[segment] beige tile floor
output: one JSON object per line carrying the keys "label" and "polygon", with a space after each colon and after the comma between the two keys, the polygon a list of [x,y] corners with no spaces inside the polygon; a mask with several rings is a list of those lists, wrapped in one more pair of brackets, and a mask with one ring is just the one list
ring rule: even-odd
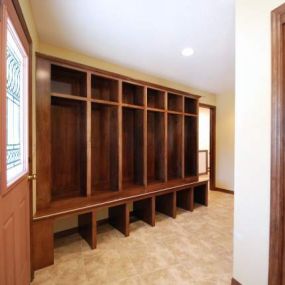
{"label": "beige tile floor", "polygon": [[98,241],[98,246],[97,250],[91,250],[84,240],[78,235],[74,235],[56,240],[55,245],[55,264],[51,266],[36,272],[34,281],[32,285],[67,285],[80,284],[84,285],[111,284],[143,284],[176,285],[191,284],[196,285],[220,284],[230,284],[232,273],[232,239],[233,217],[233,195],[216,192],[210,192],[209,207],[198,206],[193,213],[178,209],[177,218],[173,219],[157,213],[155,227],[151,227],[140,220],[131,224],[130,236],[126,238],[118,231],[107,225],[99,228]]}

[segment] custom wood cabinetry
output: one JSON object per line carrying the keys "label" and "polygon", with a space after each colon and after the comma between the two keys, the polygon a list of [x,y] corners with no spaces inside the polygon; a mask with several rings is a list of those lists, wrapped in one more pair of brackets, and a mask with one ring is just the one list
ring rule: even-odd
{"label": "custom wood cabinetry", "polygon": [[[52,242],[51,224],[54,218],[75,213],[79,214],[79,231],[90,244],[92,248],[96,248],[96,218],[95,209],[108,207],[110,223],[128,236],[129,215],[128,203],[133,203],[133,213],[148,223],[154,225],[155,209],[175,218],[177,205],[192,211],[195,196],[201,202],[206,204],[207,181],[198,181],[198,101],[199,97],[179,91],[135,80],[118,75],[67,62],[42,55],[37,55],[36,87],[37,186],[37,210],[34,221],[36,228],[49,224],[46,243]],[[47,260],[37,251],[37,268],[50,264],[51,258]],[[34,243],[41,243],[40,237],[34,236]],[[194,195],[193,189],[198,186],[202,189]]]}

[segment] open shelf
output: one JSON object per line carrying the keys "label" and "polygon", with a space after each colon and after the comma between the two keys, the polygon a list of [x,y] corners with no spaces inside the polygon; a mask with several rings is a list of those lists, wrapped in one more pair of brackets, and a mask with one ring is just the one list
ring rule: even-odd
{"label": "open shelf", "polygon": [[114,191],[118,190],[118,108],[119,107],[93,103],[92,105],[91,126],[91,185],[92,193],[99,191]]}
{"label": "open shelf", "polygon": [[164,164],[165,162],[164,157],[165,147],[164,140],[165,136],[164,129],[165,131],[164,124],[164,115],[163,113],[148,111],[147,114],[147,180],[148,184],[157,182],[161,182],[165,180],[165,171]]}
{"label": "open shelf", "polygon": [[53,200],[63,198],[77,196],[84,196],[86,193],[86,103],[84,102],[52,97],[51,100],[51,180],[51,194]]}
{"label": "open shelf", "polygon": [[81,97],[86,97],[86,73],[75,70],[68,68],[52,64],[51,65],[51,84],[50,89],[51,93],[54,93],[70,95]]}
{"label": "open shelf", "polygon": [[91,95],[93,99],[103,100],[108,101],[112,101],[117,102],[118,100],[118,80],[116,80],[96,75],[93,74],[91,78]]}
{"label": "open shelf", "polygon": [[184,161],[185,177],[194,177],[198,176],[198,172],[197,153],[197,143],[198,145],[197,135],[198,127],[197,122],[197,118],[195,117],[191,117],[185,116],[184,127],[185,131],[184,138]]}
{"label": "open shelf", "polygon": [[143,106],[144,104],[144,88],[145,87],[126,82],[123,82],[123,84],[122,89],[123,87],[122,93],[122,97],[123,103],[133,105]]}
{"label": "open shelf", "polygon": [[168,132],[167,138],[168,144],[167,149],[168,155],[168,161],[167,165],[168,171],[168,180],[177,179],[181,178],[182,176],[182,115],[168,114],[168,124],[167,128]]}
{"label": "open shelf", "polygon": [[123,188],[127,188],[131,187],[135,185],[143,185],[144,183],[143,179],[144,175],[143,149],[144,149],[143,129],[143,125],[144,115],[143,110],[139,110],[130,108],[123,107],[122,133],[122,144],[123,152],[122,156],[123,160],[123,177],[122,181],[123,185]]}
{"label": "open shelf", "polygon": [[191,98],[185,97],[185,113],[191,114],[195,114],[196,116],[197,112],[197,108],[198,104],[197,105],[197,100]]}
{"label": "open shelf", "polygon": [[164,99],[165,92],[158,90],[150,88],[148,88],[147,91],[147,107],[160,109],[164,109],[165,108]]}
{"label": "open shelf", "polygon": [[183,103],[183,98],[182,96],[171,93],[168,93],[168,110],[172,111],[181,112],[183,111],[183,107],[182,109]]}

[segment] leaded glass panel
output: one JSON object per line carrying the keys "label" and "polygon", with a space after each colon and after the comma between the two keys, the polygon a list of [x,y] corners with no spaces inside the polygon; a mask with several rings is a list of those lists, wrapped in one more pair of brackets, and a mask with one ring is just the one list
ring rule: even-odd
{"label": "leaded glass panel", "polygon": [[26,94],[26,84],[25,80],[26,76],[26,70],[25,66],[26,57],[19,40],[10,22],[8,20],[6,59],[6,101],[7,115],[6,119],[7,125],[7,151],[6,155],[7,163],[7,184],[9,184],[18,178],[26,169],[26,143],[24,135],[26,120],[24,116],[27,115],[25,106],[26,104],[24,96]]}

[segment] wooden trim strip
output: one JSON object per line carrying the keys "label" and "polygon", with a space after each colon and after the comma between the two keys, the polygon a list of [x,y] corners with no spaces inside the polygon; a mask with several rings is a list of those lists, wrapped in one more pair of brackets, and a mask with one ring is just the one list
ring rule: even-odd
{"label": "wooden trim strip", "polygon": [[243,285],[239,282],[234,278],[232,278],[231,285]]}
{"label": "wooden trim strip", "polygon": [[210,189],[213,191],[225,193],[234,195],[234,191],[230,190],[217,187],[213,188],[215,189]]}

